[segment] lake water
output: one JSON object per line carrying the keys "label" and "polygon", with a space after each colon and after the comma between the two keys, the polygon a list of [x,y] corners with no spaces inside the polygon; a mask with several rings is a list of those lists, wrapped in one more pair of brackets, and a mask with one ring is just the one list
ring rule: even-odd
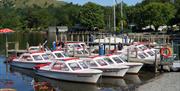
{"label": "lake water", "polygon": [[[142,71],[138,74],[140,75],[126,75],[123,79],[121,78],[100,78],[97,84],[86,84],[70,82],[57,80],[47,78],[39,76],[37,76],[33,70],[22,69],[20,68],[15,67],[11,67],[3,62],[7,59],[5,57],[1,56],[0,57],[0,88],[13,88],[17,90],[18,91],[63,91],[134,91],[136,86],[137,86],[153,78],[154,78],[155,75],[153,73],[146,71]],[[8,41],[18,41],[19,43],[20,49],[24,49],[27,47],[26,46],[27,41],[30,45],[30,46],[34,45],[38,45],[39,43],[43,43],[43,41],[46,37],[46,34],[44,33],[11,33],[13,34],[8,34]],[[5,43],[5,36],[4,34],[0,34],[0,54],[4,55]],[[49,37],[48,35],[48,45],[50,46],[55,37],[52,33]],[[12,47],[14,46],[9,46]]]}

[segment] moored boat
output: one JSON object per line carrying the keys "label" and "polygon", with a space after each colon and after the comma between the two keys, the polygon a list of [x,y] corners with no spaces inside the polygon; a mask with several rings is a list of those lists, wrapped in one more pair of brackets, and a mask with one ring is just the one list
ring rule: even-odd
{"label": "moored boat", "polygon": [[105,61],[104,60],[101,56],[95,56],[97,57],[82,58],[85,62],[91,69],[95,69],[102,70],[103,71],[102,76],[118,77],[123,77],[125,75],[129,68],[128,66],[122,66],[108,65],[109,64]]}
{"label": "moored boat", "polygon": [[49,65],[44,66],[40,67],[36,66],[37,72],[36,74],[50,78],[62,80],[78,82],[91,83],[96,83],[101,75],[102,73],[102,71],[93,69],[89,69],[87,65],[83,63],[79,62],[77,61],[79,60],[69,59],[64,59],[63,61],[57,60],[53,62]]}
{"label": "moored boat", "polygon": [[44,64],[52,62],[51,60],[51,56],[50,58],[49,55],[44,52],[37,52],[33,53],[24,53],[19,56],[21,57],[15,58],[10,62],[10,65],[23,68],[33,69],[34,66],[38,64]]}
{"label": "moored boat", "polygon": [[121,55],[106,55],[108,56],[103,59],[106,60],[109,64],[114,65],[114,64],[117,65],[121,65],[119,66],[124,65],[129,66],[129,68],[127,72],[128,73],[138,73],[141,68],[142,68],[143,64],[143,63],[130,62],[126,62],[126,59]]}

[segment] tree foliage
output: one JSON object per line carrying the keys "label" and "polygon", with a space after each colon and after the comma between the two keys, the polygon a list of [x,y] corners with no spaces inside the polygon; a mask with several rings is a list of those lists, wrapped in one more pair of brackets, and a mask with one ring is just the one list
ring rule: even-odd
{"label": "tree foliage", "polygon": [[131,7],[131,9],[127,12],[129,13],[128,18],[132,20],[129,21],[136,23],[136,24],[141,27],[150,25],[154,25],[156,27],[163,25],[167,25],[171,19],[173,19],[175,16],[176,11],[175,7],[172,4],[168,3],[164,3],[155,2],[151,3],[148,3],[150,4],[143,5],[136,7]]}
{"label": "tree foliage", "polygon": [[[54,2],[57,0],[48,1],[50,0],[42,0],[32,3],[30,2],[35,0],[29,0],[25,2],[27,0],[1,0],[0,3],[0,28],[11,28],[17,30],[22,30],[22,31],[26,30],[30,31],[39,30],[45,30],[50,26],[65,26],[72,27],[78,24],[84,27],[91,28],[97,27],[101,29],[103,29],[112,30],[114,26],[113,27],[114,18],[113,11],[113,7],[111,6],[101,6],[97,4],[89,2],[82,6],[69,3],[58,4],[61,2]],[[172,1],[170,0],[144,0],[141,2],[134,6],[129,6],[124,3],[123,4],[123,17],[121,16],[120,11],[121,8],[119,3],[116,6],[116,25],[118,32],[120,29],[120,21],[123,20],[124,26],[126,28],[131,24],[137,25],[140,29],[141,28],[148,25],[153,25],[157,27],[163,25],[165,25],[180,24],[180,0],[175,0],[175,3],[169,1]],[[46,3],[48,2],[53,2],[51,3]]]}
{"label": "tree foliage", "polygon": [[87,3],[82,7],[80,15],[80,23],[85,26],[88,27],[92,28],[90,27],[96,27],[103,28],[104,26],[104,15],[103,10],[101,6],[94,3],[89,2]]}

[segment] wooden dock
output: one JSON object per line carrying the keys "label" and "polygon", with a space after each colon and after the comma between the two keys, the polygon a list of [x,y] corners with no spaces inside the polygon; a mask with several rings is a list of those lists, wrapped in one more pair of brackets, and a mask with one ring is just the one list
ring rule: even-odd
{"label": "wooden dock", "polygon": [[[6,45],[6,56],[7,58],[9,54],[16,54],[17,55],[27,52],[27,50],[21,49],[19,49],[19,42],[7,42]],[[10,44],[11,46],[14,45],[14,48],[9,48]],[[27,43],[27,45],[28,45],[28,44]]]}

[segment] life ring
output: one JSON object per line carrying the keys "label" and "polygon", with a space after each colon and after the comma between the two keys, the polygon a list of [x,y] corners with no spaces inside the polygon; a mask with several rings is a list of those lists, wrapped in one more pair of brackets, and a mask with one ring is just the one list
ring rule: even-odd
{"label": "life ring", "polygon": [[[160,53],[163,57],[167,58],[172,55],[172,51],[171,48],[167,47],[166,48],[162,48],[160,49]],[[165,53],[166,50],[168,53]]]}

